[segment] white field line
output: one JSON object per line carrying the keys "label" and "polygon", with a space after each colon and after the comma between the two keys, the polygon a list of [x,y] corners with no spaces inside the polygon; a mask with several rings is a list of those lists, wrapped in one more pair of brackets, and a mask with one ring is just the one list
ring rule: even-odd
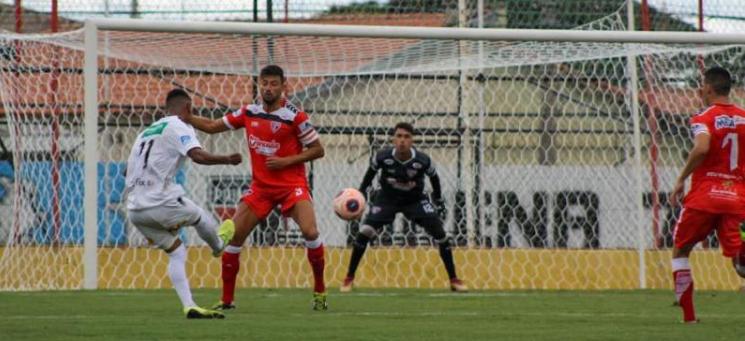
{"label": "white field line", "polygon": [[[527,312],[481,311],[406,312],[364,311],[336,312],[328,311],[322,315],[342,316],[381,317],[476,317],[481,316],[486,318],[497,316],[548,317],[579,318],[637,318],[666,317],[675,315],[665,314],[612,313],[592,312],[593,313],[574,312]],[[4,319],[11,320],[77,320],[100,319],[102,315],[61,315],[16,315],[3,317]],[[745,314],[700,314],[703,320],[716,319],[730,320],[734,319],[741,320],[745,319]],[[290,316],[303,318],[307,317],[308,313],[294,313]],[[110,316],[117,319],[126,318],[122,316]],[[134,318],[141,318],[138,316],[131,316]]]}
{"label": "white field line", "polygon": [[[531,317],[552,317],[575,318],[640,318],[663,317],[677,317],[677,315],[664,313],[665,314],[613,313],[591,312],[586,313],[580,312],[516,312],[494,311],[480,311],[426,312],[388,312],[380,311],[378,312],[366,311],[335,312],[329,311],[323,315],[348,316],[381,317],[429,317],[438,316],[447,317],[470,316],[470,317],[479,316],[486,317],[503,316],[516,317],[514,316]],[[735,314],[699,314],[704,321],[709,319],[740,320],[745,319],[745,314],[733,315]],[[299,314],[290,314],[297,317],[307,317],[307,314]]]}
{"label": "white field line", "polygon": [[[405,296],[410,297],[504,297],[522,297],[538,295],[546,295],[547,293],[514,292],[454,293],[444,292],[446,293],[399,293],[393,292],[389,293],[385,292],[355,292],[351,293],[337,294],[333,292],[329,293],[335,297],[401,297]],[[174,294],[169,290],[162,290],[151,292],[139,292],[135,291],[129,292],[125,291],[121,292],[108,292],[104,291],[95,293],[96,296],[110,296],[115,297],[119,296],[126,297],[130,296],[137,297],[141,297],[157,295],[169,295]],[[47,291],[43,292],[17,292],[11,294],[19,296],[56,296],[56,297],[85,295],[89,292],[60,291],[62,292]],[[281,293],[261,293],[255,296],[272,298],[277,297],[284,297],[285,295]],[[195,291],[194,296],[207,295]]]}

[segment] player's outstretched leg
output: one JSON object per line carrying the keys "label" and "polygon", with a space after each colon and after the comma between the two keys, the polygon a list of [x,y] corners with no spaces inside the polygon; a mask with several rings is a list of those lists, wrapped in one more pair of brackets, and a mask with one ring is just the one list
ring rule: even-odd
{"label": "player's outstretched leg", "polygon": [[222,242],[222,246],[217,253],[213,249],[213,256],[217,257],[221,255],[224,250],[229,244],[230,241],[232,240],[235,233],[235,225],[232,219],[227,219],[222,223],[218,229],[218,234],[217,232],[218,237]]}
{"label": "player's outstretched leg", "polygon": [[694,284],[688,257],[676,257],[672,259],[672,268],[675,287],[676,300],[683,311],[683,321],[686,323],[693,323],[697,322],[694,309],[693,298]]}
{"label": "player's outstretched leg", "polygon": [[222,257],[222,272],[223,288],[221,300],[213,306],[213,309],[223,310],[234,309],[234,299],[236,280],[240,267],[240,255],[243,243],[254,227],[258,224],[259,219],[248,206],[241,202],[238,206],[234,219],[234,234],[231,241],[225,248]]}
{"label": "player's outstretched leg", "polygon": [[361,260],[371,239],[375,236],[376,232],[375,228],[369,225],[365,224],[360,229],[354,242],[349,264],[347,274],[340,289],[340,291],[344,293],[352,291],[355,274]]}
{"label": "player's outstretched leg", "polygon": [[209,214],[188,199],[182,198],[182,202],[187,205],[194,207],[195,211],[199,212],[199,216],[193,225],[201,239],[205,241],[211,249],[214,257],[219,257],[232,238],[235,232],[235,229],[233,221],[229,219],[223,222],[218,229],[218,224],[211,214]]}
{"label": "player's outstretched leg", "polygon": [[311,201],[307,200],[301,200],[293,205],[289,212],[294,221],[297,223],[305,239],[305,244],[307,251],[307,257],[312,270],[314,281],[313,310],[326,310],[328,307],[324,275],[325,263],[325,254],[324,247],[317,228],[315,215]]}

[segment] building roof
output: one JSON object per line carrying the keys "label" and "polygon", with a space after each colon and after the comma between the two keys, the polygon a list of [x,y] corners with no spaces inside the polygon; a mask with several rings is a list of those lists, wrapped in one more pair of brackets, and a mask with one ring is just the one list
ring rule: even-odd
{"label": "building roof", "polygon": [[[176,48],[167,41],[150,45],[148,51],[137,50],[137,40],[140,33],[130,32],[111,32],[109,38],[124,42],[122,51],[113,51],[113,55],[125,55],[127,59],[141,61],[137,62],[101,58],[98,65],[109,65],[108,72],[99,79],[107,84],[99,95],[101,106],[114,111],[136,111],[151,110],[161,105],[163,96],[175,86],[182,86],[194,92],[194,106],[212,108],[236,107],[253,101],[251,71],[239,68],[251,68],[252,42],[246,43],[246,37],[222,37],[218,40],[209,35],[179,35]],[[7,84],[16,84],[8,95],[16,101],[17,109],[38,114],[47,114],[60,111],[73,113],[82,111],[82,56],[80,52],[26,40],[19,48],[5,53],[8,57],[16,59],[16,63],[5,60],[10,67],[19,66],[24,71],[19,74],[5,74]],[[418,14],[375,14],[362,16],[351,14],[329,15],[302,21],[311,23],[326,24],[442,26],[446,16],[441,13],[422,13]],[[302,49],[303,53],[291,52],[302,57],[282,64],[286,69],[299,70],[315,63],[315,56],[329,53],[328,45],[314,44],[311,37],[281,37],[272,39],[273,54],[281,56],[291,50]],[[357,56],[360,62],[371,63],[377,59],[395,53],[414,41],[390,41],[373,49],[360,50],[355,47],[361,45],[375,46],[376,39],[356,39],[353,45],[343,38],[334,45],[333,55]],[[289,78],[288,94],[292,94],[324,82],[322,77]],[[257,44],[259,66],[271,61],[267,47],[270,43],[264,38],[260,38]],[[150,68],[149,63],[157,64],[175,50],[190,52],[172,58],[173,69],[162,67]],[[349,63],[342,60],[331,64],[335,72],[350,72],[361,67],[360,63]],[[221,56],[229,60],[223,74],[218,66],[208,64],[215,60],[215,51],[226,51],[233,56]],[[54,64],[65,70],[54,77],[48,70]],[[48,15],[26,10],[28,17],[48,18]],[[200,62],[204,62],[205,69],[218,70],[218,72],[197,72]],[[78,28],[79,24],[65,19],[65,27]],[[56,76],[58,91],[51,91],[51,82]],[[39,21],[34,29],[44,32],[40,27],[49,22]],[[5,115],[6,109],[0,102],[0,115]],[[4,10],[13,10],[8,6],[0,6]],[[54,102],[59,104],[55,109],[50,106]]]}

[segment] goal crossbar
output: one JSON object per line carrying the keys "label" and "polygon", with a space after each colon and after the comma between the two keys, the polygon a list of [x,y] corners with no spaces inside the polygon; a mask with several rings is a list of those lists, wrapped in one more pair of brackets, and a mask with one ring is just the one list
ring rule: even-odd
{"label": "goal crossbar", "polygon": [[684,32],[657,31],[653,32],[633,31],[592,31],[570,30],[506,29],[420,27],[400,26],[334,25],[270,23],[210,22],[180,21],[157,21],[153,20],[97,18],[86,21],[86,25],[94,25],[98,30],[153,32],[221,34],[312,36],[372,38],[411,39],[505,41],[576,42],[619,43],[699,44],[745,44],[745,34],[735,33]]}

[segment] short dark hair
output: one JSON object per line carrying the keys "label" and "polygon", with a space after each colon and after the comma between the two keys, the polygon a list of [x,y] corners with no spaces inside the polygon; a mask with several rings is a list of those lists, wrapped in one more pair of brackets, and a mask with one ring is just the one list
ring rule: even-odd
{"label": "short dark hair", "polygon": [[187,92],[181,89],[176,88],[170,91],[169,92],[166,97],[166,107],[169,108],[173,106],[176,102],[176,100],[181,99],[191,100],[191,99]]}
{"label": "short dark hair", "polygon": [[272,64],[273,65],[268,65],[261,69],[259,76],[259,77],[272,76],[278,76],[283,82],[285,79],[284,72],[282,68],[280,66]]}
{"label": "short dark hair", "polygon": [[413,125],[407,122],[400,122],[396,124],[393,131],[395,135],[395,131],[399,129],[402,129],[408,132],[413,135],[415,134],[415,131]]}
{"label": "short dark hair", "polygon": [[729,95],[732,85],[733,81],[730,73],[724,68],[716,66],[718,67],[712,67],[708,69],[704,72],[704,82],[712,87],[713,91],[718,95],[724,96]]}

